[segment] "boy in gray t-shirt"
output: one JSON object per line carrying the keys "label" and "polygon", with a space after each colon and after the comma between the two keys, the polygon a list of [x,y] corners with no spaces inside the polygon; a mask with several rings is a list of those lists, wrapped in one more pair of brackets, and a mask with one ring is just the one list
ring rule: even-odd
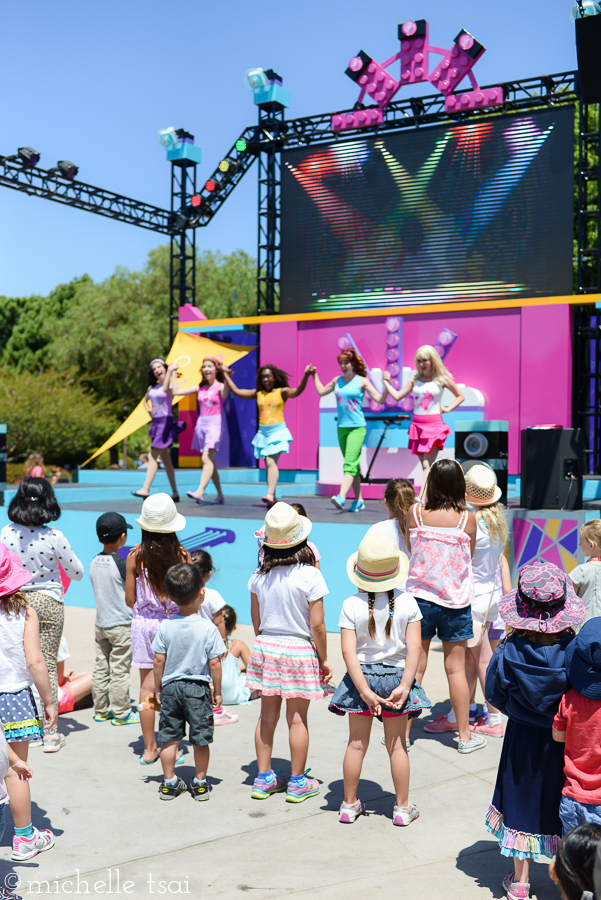
{"label": "boy in gray t-shirt", "polygon": [[589,558],[587,562],[574,568],[569,574],[577,594],[584,602],[586,609],[585,622],[601,615],[601,519],[597,518],[585,523],[580,529],[580,549],[584,556]]}
{"label": "boy in gray t-shirt", "polygon": [[130,675],[132,660],[131,631],[132,611],[125,603],[125,585],[126,563],[117,551],[126,543],[127,529],[131,528],[122,515],[114,512],[104,513],[96,522],[97,536],[103,545],[103,551],[92,560],[89,571],[97,608],[95,628],[96,657],[92,681],[92,690],[95,710],[94,721],[101,722],[110,720],[112,725],[139,724],[139,714],[131,709],[130,698]]}

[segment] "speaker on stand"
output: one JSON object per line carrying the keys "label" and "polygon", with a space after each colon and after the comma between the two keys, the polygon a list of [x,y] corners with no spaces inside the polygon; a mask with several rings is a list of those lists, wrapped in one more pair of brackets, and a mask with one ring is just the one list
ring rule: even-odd
{"label": "speaker on stand", "polygon": [[580,98],[583,104],[592,104],[601,102],[601,68],[600,64],[601,44],[601,14],[587,15],[576,19],[575,25],[579,88]]}
{"label": "speaker on stand", "polygon": [[585,452],[584,443],[584,434],[581,429],[532,427],[521,431],[521,506],[526,509],[542,509],[573,510],[582,509],[582,496]]}
{"label": "speaker on stand", "polygon": [[457,421],[455,431],[455,458],[460,464],[464,465],[468,463],[481,462],[485,463],[496,472],[497,482],[502,492],[502,500],[507,503],[508,471],[508,422],[499,420],[481,421],[466,421]]}

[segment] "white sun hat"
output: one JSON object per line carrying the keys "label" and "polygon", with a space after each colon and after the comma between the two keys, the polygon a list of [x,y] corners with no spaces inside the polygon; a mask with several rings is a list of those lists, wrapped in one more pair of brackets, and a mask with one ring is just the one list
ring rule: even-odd
{"label": "white sun hat", "polygon": [[136,523],[145,531],[157,533],[173,533],[183,530],[186,525],[186,518],[179,514],[173,500],[165,493],[157,493],[146,498],[143,503],[140,518],[136,519]]}
{"label": "white sun hat", "polygon": [[466,501],[472,505],[479,506],[490,505],[497,502],[503,494],[497,483],[496,475],[493,469],[486,465],[480,463],[471,466],[465,475],[466,493]]}
{"label": "white sun hat", "polygon": [[265,537],[262,545],[275,549],[283,549],[294,547],[306,540],[312,528],[312,522],[306,517],[301,515],[291,506],[287,503],[281,501],[276,503],[267,513],[265,517]]}
{"label": "white sun hat", "polygon": [[352,554],[347,561],[347,574],[351,581],[363,591],[372,592],[385,592],[399,586],[406,578],[409,566],[409,561],[405,553],[401,553],[395,541],[383,532],[374,531],[368,533],[360,543],[358,551]]}

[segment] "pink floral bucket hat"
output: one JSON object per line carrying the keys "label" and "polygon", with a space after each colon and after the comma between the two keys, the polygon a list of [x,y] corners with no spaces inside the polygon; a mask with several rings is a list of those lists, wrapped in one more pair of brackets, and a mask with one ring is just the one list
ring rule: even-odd
{"label": "pink floral bucket hat", "polygon": [[567,628],[580,625],[585,617],[585,607],[583,601],[577,596],[570,580],[563,571],[553,564],[546,562],[537,562],[523,567],[519,576],[517,588],[503,596],[499,602],[499,613],[506,624],[514,628],[547,633],[557,633]]}
{"label": "pink floral bucket hat", "polygon": [[0,596],[5,596],[10,595],[18,591],[25,585],[30,582],[32,577],[30,573],[23,568],[20,558],[17,554],[10,551],[2,544],[0,544]]}

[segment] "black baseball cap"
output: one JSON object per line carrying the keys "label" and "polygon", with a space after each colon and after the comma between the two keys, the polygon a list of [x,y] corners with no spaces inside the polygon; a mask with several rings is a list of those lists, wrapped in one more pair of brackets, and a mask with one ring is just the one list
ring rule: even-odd
{"label": "black baseball cap", "polygon": [[131,529],[133,526],[127,523],[125,519],[121,514],[114,512],[109,512],[100,516],[96,523],[96,529],[99,540],[104,543],[109,543],[118,539],[127,529]]}

